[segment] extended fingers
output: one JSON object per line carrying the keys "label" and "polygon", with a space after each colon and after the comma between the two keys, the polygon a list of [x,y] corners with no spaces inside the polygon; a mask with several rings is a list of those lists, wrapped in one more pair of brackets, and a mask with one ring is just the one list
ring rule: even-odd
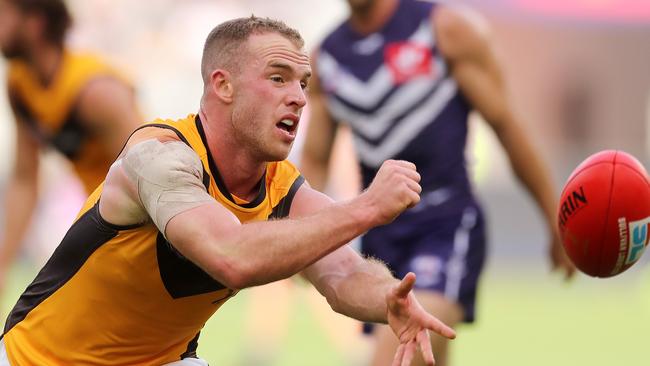
{"label": "extended fingers", "polygon": [[451,328],[435,317],[427,313],[428,319],[426,328],[427,328],[449,339],[456,339],[456,332]]}
{"label": "extended fingers", "polygon": [[392,364],[392,366],[401,366],[402,361],[404,354],[405,349],[405,345],[401,343],[400,343],[396,351]]}
{"label": "extended fingers", "polygon": [[435,365],[435,361],[433,353],[430,339],[428,331],[426,329],[419,332],[416,337],[416,340],[419,344],[423,359],[426,365],[431,366]]}
{"label": "extended fingers", "polygon": [[401,298],[406,298],[410,292],[412,290],[416,280],[416,275],[412,272],[408,272],[404,277],[397,286],[395,290],[396,295]]}
{"label": "extended fingers", "polygon": [[401,366],[410,366],[414,357],[416,350],[416,345],[415,341],[409,341],[404,347],[404,354],[402,360]]}

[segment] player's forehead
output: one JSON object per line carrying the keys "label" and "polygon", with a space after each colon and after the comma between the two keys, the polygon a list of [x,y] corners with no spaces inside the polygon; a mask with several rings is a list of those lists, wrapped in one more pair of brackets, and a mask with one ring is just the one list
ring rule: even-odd
{"label": "player's forehead", "polygon": [[280,63],[288,66],[302,72],[310,72],[310,59],[306,52],[299,48],[289,39],[277,33],[252,34],[248,40],[248,47],[251,54],[257,61],[262,63],[266,67]]}

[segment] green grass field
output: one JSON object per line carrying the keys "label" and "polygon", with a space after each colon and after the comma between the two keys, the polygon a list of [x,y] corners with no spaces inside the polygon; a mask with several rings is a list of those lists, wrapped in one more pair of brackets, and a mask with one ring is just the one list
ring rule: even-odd
{"label": "green grass field", "polygon": [[[523,271],[501,272],[489,269],[480,294],[479,320],[475,325],[460,327],[458,339],[453,342],[454,366],[494,365],[505,366],[612,366],[647,366],[650,362],[648,339],[650,332],[650,268],[641,268],[610,280],[597,280],[582,276],[567,285],[555,277]],[[259,289],[246,290],[224,305],[205,327],[200,341],[200,355],[216,366],[298,366],[363,365],[371,348],[370,342],[359,335],[357,323],[330,312],[326,304],[309,286],[293,284],[275,287],[260,294]],[[33,270],[15,269],[11,289],[2,302],[3,313],[7,312],[24,286],[34,274]]]}

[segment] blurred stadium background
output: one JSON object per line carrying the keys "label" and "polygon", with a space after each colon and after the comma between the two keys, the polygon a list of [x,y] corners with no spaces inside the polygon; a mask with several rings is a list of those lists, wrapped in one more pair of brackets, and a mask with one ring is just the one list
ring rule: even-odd
{"label": "blurred stadium background", "polygon": [[[581,275],[567,284],[557,275],[551,275],[544,251],[546,242],[539,215],[509,172],[505,159],[490,131],[474,116],[468,159],[489,218],[490,255],[479,298],[478,323],[462,327],[453,347],[454,366],[488,365],[641,366],[650,364],[647,341],[650,330],[650,270],[648,253],[634,268],[614,279],[598,280]],[[637,156],[647,168],[650,155],[650,1],[640,0],[466,0],[489,18],[514,104],[551,167],[559,190],[572,169],[590,153],[609,148],[623,149]],[[138,1],[116,0],[69,0],[76,22],[69,43],[105,54],[130,74],[135,82],[145,117],[177,118],[196,111],[202,89],[198,65],[204,38],[212,27],[225,19],[252,14],[282,19],[302,32],[311,50],[328,29],[344,18],[346,11],[344,0],[158,0]],[[289,281],[243,292],[229,302],[207,323],[200,342],[200,354],[214,365],[363,365],[372,345],[359,334],[359,324],[331,312],[323,299],[302,281]],[[81,189],[60,157],[45,151],[43,196],[20,263],[14,267],[9,288],[0,301],[0,313],[5,315],[65,231],[82,203]],[[4,89],[0,93],[0,190],[4,185],[13,157],[13,126]],[[344,198],[354,192],[341,172],[351,168],[347,159],[339,159],[330,193]],[[5,63],[0,60],[0,79],[4,81]]]}

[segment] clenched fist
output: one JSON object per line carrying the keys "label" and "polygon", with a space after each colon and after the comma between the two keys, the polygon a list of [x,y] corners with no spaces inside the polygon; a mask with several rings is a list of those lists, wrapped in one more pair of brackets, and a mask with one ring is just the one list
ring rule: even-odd
{"label": "clenched fist", "polygon": [[399,160],[388,160],[383,163],[373,181],[367,190],[357,198],[363,201],[368,206],[373,219],[374,226],[383,225],[391,222],[401,213],[405,210],[414,206],[420,201],[420,194],[422,189],[419,183],[420,176],[416,169],[415,163]]}

